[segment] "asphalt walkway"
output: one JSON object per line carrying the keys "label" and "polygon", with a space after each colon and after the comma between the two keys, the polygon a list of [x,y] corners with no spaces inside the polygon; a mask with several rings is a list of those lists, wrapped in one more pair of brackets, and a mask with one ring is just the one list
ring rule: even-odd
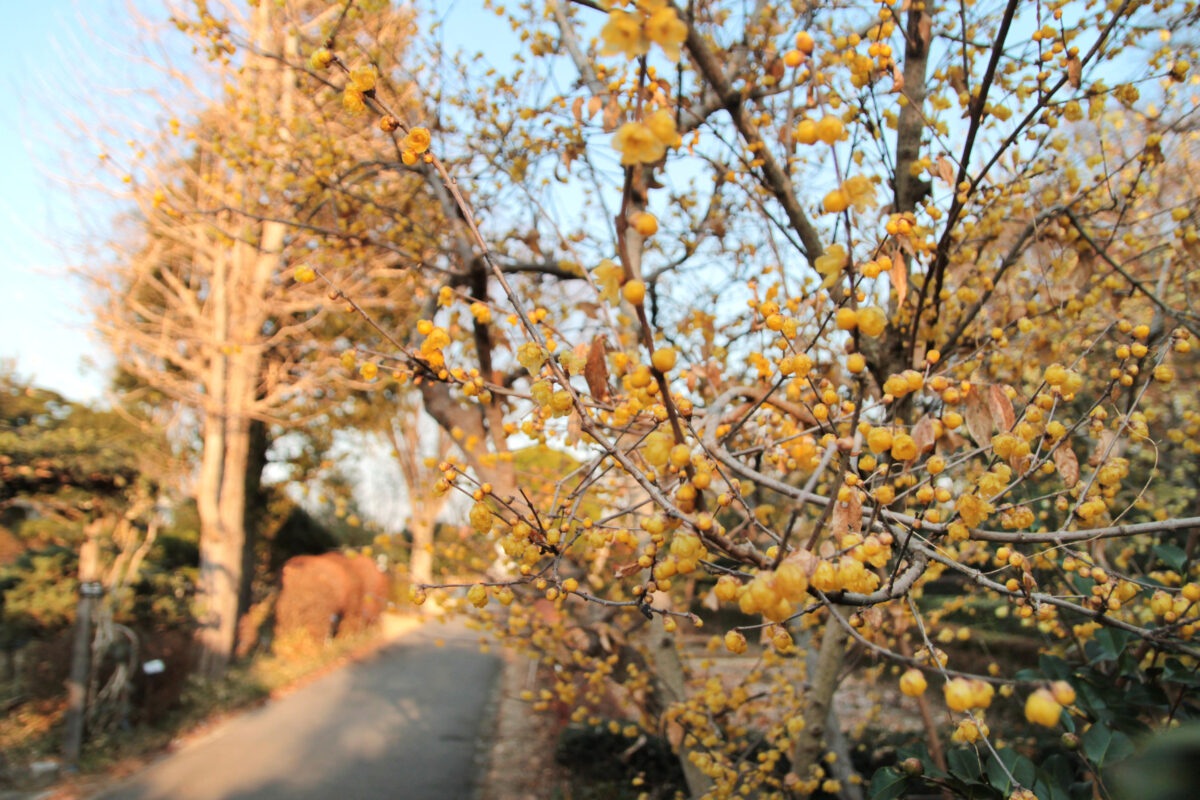
{"label": "asphalt walkway", "polygon": [[482,727],[501,662],[497,656],[479,652],[478,635],[459,623],[430,623],[389,645],[371,657],[330,674],[288,696],[241,715],[96,798],[100,800],[218,800],[470,800],[480,768]]}

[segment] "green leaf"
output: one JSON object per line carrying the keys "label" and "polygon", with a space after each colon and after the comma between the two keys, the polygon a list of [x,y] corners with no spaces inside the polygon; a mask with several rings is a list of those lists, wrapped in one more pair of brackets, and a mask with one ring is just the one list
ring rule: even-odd
{"label": "green leaf", "polygon": [[1072,671],[1070,666],[1067,662],[1060,658],[1049,654],[1044,654],[1039,657],[1039,666],[1042,674],[1046,678],[1052,680],[1067,680],[1071,677]]}
{"label": "green leaf", "polygon": [[977,754],[973,749],[965,748],[956,748],[948,752],[947,762],[950,773],[958,778],[968,781],[972,781],[981,777],[981,765]]}
{"label": "green leaf", "polygon": [[1184,570],[1187,560],[1186,552],[1181,548],[1177,546],[1168,544],[1161,544],[1154,548],[1156,554],[1161,561],[1169,566],[1175,571],[1180,573]]}
{"label": "green leaf", "polygon": [[1126,758],[1134,752],[1134,746],[1132,740],[1126,735],[1100,724],[1094,724],[1083,736],[1081,740],[1083,750],[1088,759],[1098,767],[1114,763]]}
{"label": "green leaf", "polygon": [[1129,633],[1108,628],[1104,628],[1095,632],[1093,640],[1087,644],[1086,649],[1089,659],[1093,663],[1117,660],[1124,650],[1129,638]]}
{"label": "green leaf", "polygon": [[989,758],[986,767],[988,781],[1006,795],[1015,788],[1009,778],[1010,773],[1022,787],[1031,788],[1037,777],[1037,771],[1033,763],[1027,758],[1011,748],[998,748],[996,757]]}
{"label": "green leaf", "polygon": [[885,767],[876,771],[872,777],[868,792],[870,800],[894,800],[903,796],[908,787],[909,777],[893,767]]}
{"label": "green leaf", "polygon": [[1176,658],[1170,658],[1165,661],[1163,676],[1165,680],[1187,686],[1193,686],[1200,685],[1200,678],[1194,669],[1186,667]]}

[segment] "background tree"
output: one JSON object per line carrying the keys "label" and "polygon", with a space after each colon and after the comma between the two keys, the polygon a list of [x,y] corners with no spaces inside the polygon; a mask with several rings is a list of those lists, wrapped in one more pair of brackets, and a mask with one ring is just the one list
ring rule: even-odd
{"label": "background tree", "polygon": [[[246,11],[199,4],[192,15],[181,10],[173,21],[207,55],[214,94],[187,124],[178,121],[185,109],[175,109],[161,139],[134,166],[111,164],[129,171],[134,208],[128,239],[116,258],[90,274],[97,293],[97,327],[123,369],[184,409],[184,417],[196,425],[200,461],[195,490],[201,525],[200,595],[205,609],[199,634],[202,670],[212,675],[223,670],[232,653],[252,544],[245,531],[269,442],[268,427],[318,423],[324,412],[297,405],[300,399],[336,403],[337,385],[318,385],[348,325],[333,320],[318,297],[296,288],[313,277],[312,263],[366,309],[387,296],[389,313],[401,314],[413,280],[405,270],[422,252],[419,238],[407,234],[405,178],[364,164],[363,136],[343,124],[340,96],[309,76],[298,54],[309,38],[319,40],[335,30],[367,38],[394,68],[410,32],[408,17],[377,3],[373,13],[346,14],[341,4],[296,3],[286,12],[266,3]],[[374,204],[386,197],[387,215]],[[365,368],[359,379],[376,380]]]}

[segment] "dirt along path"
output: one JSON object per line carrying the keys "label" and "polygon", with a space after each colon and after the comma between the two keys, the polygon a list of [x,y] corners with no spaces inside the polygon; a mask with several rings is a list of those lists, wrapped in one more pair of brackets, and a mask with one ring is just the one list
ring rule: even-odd
{"label": "dirt along path", "polygon": [[486,751],[483,739],[491,735],[488,713],[500,664],[498,656],[479,652],[479,635],[460,623],[428,623],[377,652],[374,656],[330,674],[285,697],[236,718],[93,800],[365,800],[375,798],[402,800],[467,800],[476,794]]}

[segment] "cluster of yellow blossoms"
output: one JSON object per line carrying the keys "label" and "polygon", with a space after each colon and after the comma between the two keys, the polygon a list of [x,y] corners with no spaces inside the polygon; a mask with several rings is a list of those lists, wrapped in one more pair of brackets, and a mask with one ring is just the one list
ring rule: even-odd
{"label": "cluster of yellow blossoms", "polygon": [[657,162],[665,155],[667,147],[677,147],[681,142],[674,118],[668,110],[661,109],[651,114],[642,122],[634,121],[623,124],[616,132],[613,139],[613,146],[621,155],[621,165],[628,166],[638,164],[651,164]]}
{"label": "cluster of yellow blossoms", "polygon": [[605,55],[624,54],[628,60],[647,54],[651,42],[659,45],[668,59],[678,61],[680,53],[680,47],[686,39],[688,31],[686,24],[679,19],[674,9],[664,0],[641,0],[632,13],[619,9],[610,10],[608,21],[601,31],[601,37],[604,43],[601,53]]}

